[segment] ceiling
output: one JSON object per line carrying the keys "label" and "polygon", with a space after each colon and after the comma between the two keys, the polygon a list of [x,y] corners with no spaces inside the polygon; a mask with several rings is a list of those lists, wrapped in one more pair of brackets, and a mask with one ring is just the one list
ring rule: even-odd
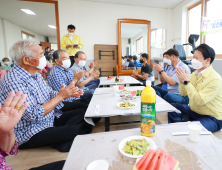
{"label": "ceiling", "polygon": [[[55,8],[54,4],[50,3],[31,2],[14,0],[0,0],[0,18],[6,19],[12,23],[36,33],[39,34],[46,36],[57,36],[56,31],[56,29],[49,28],[48,25],[52,25],[56,26],[55,15]],[[29,15],[20,10],[21,9],[29,9],[35,13],[37,14],[35,15]]]}
{"label": "ceiling", "polygon": [[144,7],[144,6],[148,7],[157,8],[173,8],[183,1],[185,0],[81,0],[84,1],[91,1],[107,3],[120,4],[125,5],[140,6]]}
{"label": "ceiling", "polygon": [[143,30],[145,26],[148,30],[148,28],[147,24],[139,24],[125,23],[121,23],[121,38],[132,38],[136,36],[143,31]]}

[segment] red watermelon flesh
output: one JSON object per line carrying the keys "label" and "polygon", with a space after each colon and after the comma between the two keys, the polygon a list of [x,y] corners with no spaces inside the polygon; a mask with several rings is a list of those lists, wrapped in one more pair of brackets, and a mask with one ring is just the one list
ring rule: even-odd
{"label": "red watermelon flesh", "polygon": [[133,170],[177,170],[179,166],[179,162],[174,158],[169,155],[165,150],[158,150],[157,153],[153,149],[149,149],[144,155],[136,164],[133,168]]}
{"label": "red watermelon flesh", "polygon": [[[156,168],[158,164],[157,163],[158,163],[159,156],[161,152],[161,150],[158,150],[155,156],[153,157],[152,161],[148,164],[148,168],[149,170],[156,170]],[[147,166],[146,167],[147,167]],[[147,168],[146,169],[147,169]]]}
{"label": "red watermelon flesh", "polygon": [[134,90],[136,91],[131,91],[131,95],[134,96],[136,96],[136,92],[138,91]]}
{"label": "red watermelon flesh", "polygon": [[119,86],[119,90],[124,90],[126,88],[123,86]]}
{"label": "red watermelon flesh", "polygon": [[[148,165],[150,164],[152,160],[156,153],[155,150],[151,149],[150,149],[146,152],[149,152],[147,157],[145,158],[147,159],[143,159],[140,163],[140,159],[137,163],[136,166],[136,170],[147,170]],[[143,158],[142,156],[141,160]]]}
{"label": "red watermelon flesh", "polygon": [[143,156],[136,164],[136,168],[139,169],[142,167],[144,162],[152,151],[154,154],[155,151],[151,149],[149,149]]}
{"label": "red watermelon flesh", "polygon": [[108,76],[110,77],[106,79],[109,79],[107,80],[114,79],[114,76]]}
{"label": "red watermelon flesh", "polygon": [[[157,168],[157,170],[164,169],[165,166],[164,163],[166,156],[165,152],[164,151],[166,150],[162,150],[162,151],[159,156],[159,158],[157,164],[156,170]],[[167,169],[166,168],[166,170],[167,170]]]}
{"label": "red watermelon flesh", "polygon": [[123,79],[119,79],[119,82],[123,82]]}

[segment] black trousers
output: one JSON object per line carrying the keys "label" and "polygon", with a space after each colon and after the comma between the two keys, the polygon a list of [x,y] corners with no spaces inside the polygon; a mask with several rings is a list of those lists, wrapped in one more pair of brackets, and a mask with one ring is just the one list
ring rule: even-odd
{"label": "black trousers", "polygon": [[86,134],[90,133],[92,130],[92,126],[85,122],[84,119],[85,110],[80,109],[70,110],[69,111],[68,107],[71,108],[72,102],[65,104],[63,109],[61,110],[64,110],[63,114],[58,118],[55,117],[54,122],[54,127],[50,127],[41,131],[33,136],[30,140],[20,146],[19,149],[27,149],[40,147],[49,145],[53,148],[57,149],[61,152],[67,152],[69,151],[71,146],[74,139],[77,135]]}
{"label": "black trousers", "polygon": [[31,168],[30,170],[62,170],[63,166],[64,166],[65,160],[61,161],[55,162],[40,166],[40,167]]}
{"label": "black trousers", "polygon": [[74,57],[75,56],[69,56],[70,58],[71,64],[70,69],[72,67],[75,62]]}

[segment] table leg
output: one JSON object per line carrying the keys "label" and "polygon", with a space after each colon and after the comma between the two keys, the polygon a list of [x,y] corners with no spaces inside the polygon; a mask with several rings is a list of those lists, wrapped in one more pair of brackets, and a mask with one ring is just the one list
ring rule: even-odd
{"label": "table leg", "polygon": [[110,117],[105,117],[105,132],[108,132],[110,129]]}

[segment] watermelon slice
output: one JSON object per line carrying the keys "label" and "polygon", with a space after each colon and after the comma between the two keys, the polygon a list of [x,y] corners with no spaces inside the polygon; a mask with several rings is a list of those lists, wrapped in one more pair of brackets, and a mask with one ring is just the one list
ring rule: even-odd
{"label": "watermelon slice", "polygon": [[109,80],[114,79],[114,76],[108,76],[107,79]]}
{"label": "watermelon slice", "polygon": [[119,82],[123,82],[123,79],[119,79]]}
{"label": "watermelon slice", "polygon": [[119,86],[119,90],[124,90],[126,88],[123,86]]}
{"label": "watermelon slice", "polygon": [[134,96],[136,96],[137,91],[135,90],[136,91],[131,91],[131,95]]}
{"label": "watermelon slice", "polygon": [[172,157],[164,150],[158,150],[156,153],[154,149],[149,149],[143,156],[136,164],[133,168],[133,170],[177,170],[179,167],[179,163],[176,159]]}

